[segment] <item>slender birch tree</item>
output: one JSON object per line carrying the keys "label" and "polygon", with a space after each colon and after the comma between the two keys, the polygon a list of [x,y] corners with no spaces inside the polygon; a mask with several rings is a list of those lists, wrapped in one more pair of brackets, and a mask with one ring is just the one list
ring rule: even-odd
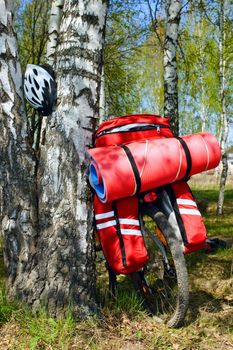
{"label": "slender birch tree", "polygon": [[229,120],[226,109],[226,62],[225,51],[226,33],[225,24],[226,26],[225,9],[225,0],[220,0],[219,23],[219,33],[220,31],[219,40],[219,62],[220,84],[220,93],[221,109],[221,113],[220,120],[221,118],[220,133],[220,143],[222,155],[221,163],[222,167],[220,177],[219,196],[217,206],[217,214],[222,216],[223,212],[224,196],[226,180],[227,180],[228,168],[227,156],[226,149],[226,143],[228,134],[229,124]]}
{"label": "slender birch tree", "polygon": [[55,56],[60,27],[60,25],[62,14],[64,4],[64,0],[55,0],[51,2],[53,3],[52,4],[50,12],[50,18],[48,30],[48,36],[46,54],[47,64],[51,66],[53,66],[53,65],[55,61]]}
{"label": "slender birch tree", "polygon": [[178,32],[180,19],[180,15],[182,4],[182,0],[166,0],[166,28],[165,32],[164,53],[164,115],[171,117],[171,125],[174,133],[178,136],[179,130],[178,105],[178,85],[177,62],[176,56],[177,54],[178,36]]}
{"label": "slender birch tree", "polygon": [[[54,0],[51,5],[50,14],[50,19],[48,29],[48,38],[46,48],[46,63],[52,68],[56,62],[56,58],[55,58],[58,39],[59,38],[60,26],[63,11],[64,1],[65,0]],[[47,117],[45,117],[41,119],[43,120],[38,120],[37,141],[37,148],[44,144],[44,139],[46,131],[47,125]]]}
{"label": "slender birch tree", "polygon": [[[58,91],[57,111],[49,118],[45,136],[40,146],[39,159],[34,161],[32,149],[27,148],[27,132],[22,97],[22,82],[15,34],[12,27],[13,1],[0,0],[1,10],[0,18],[1,24],[1,59],[0,82],[4,87],[0,104],[1,122],[4,126],[1,136],[1,209],[2,225],[5,236],[5,260],[9,274],[8,285],[11,295],[19,296],[29,303],[35,309],[42,303],[48,306],[52,315],[62,315],[70,306],[77,313],[89,311],[93,303],[95,290],[95,267],[94,263],[92,198],[86,179],[88,163],[86,148],[92,145],[92,135],[98,119],[98,108],[102,66],[102,53],[107,5],[106,0],[83,0],[77,1],[65,0],[61,22],[59,43],[56,55],[56,68]],[[16,88],[12,90],[13,82]]]}

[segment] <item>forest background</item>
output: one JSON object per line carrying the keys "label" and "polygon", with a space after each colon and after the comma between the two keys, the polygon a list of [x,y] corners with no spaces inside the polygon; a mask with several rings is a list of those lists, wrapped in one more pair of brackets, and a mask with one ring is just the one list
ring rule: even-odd
{"label": "forest background", "polygon": [[[144,113],[148,112],[163,115],[163,42],[165,31],[165,18],[163,1],[122,1],[111,1],[108,13],[104,59],[104,73],[105,97],[101,113],[104,119],[114,116],[132,113]],[[178,61],[179,89],[179,126],[181,135],[205,130],[219,135],[221,122],[220,115],[221,107],[220,90],[219,55],[219,38],[220,34],[219,21],[219,1],[204,1],[197,2],[187,1],[182,8],[179,32]],[[18,16],[16,20],[22,67],[24,71],[27,63],[46,63],[46,32],[49,20],[49,1],[45,2],[41,6],[40,1],[29,1],[22,0],[19,5]],[[224,58],[226,62],[225,73],[225,93],[227,101],[227,111],[229,127],[227,142],[229,146],[233,143],[232,118],[232,18],[232,1],[225,1],[224,51]]]}

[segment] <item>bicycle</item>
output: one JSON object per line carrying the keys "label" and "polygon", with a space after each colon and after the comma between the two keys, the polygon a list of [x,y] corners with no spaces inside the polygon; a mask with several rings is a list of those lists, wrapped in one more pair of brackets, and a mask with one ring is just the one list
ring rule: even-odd
{"label": "bicycle", "polygon": [[[142,300],[144,306],[153,317],[160,323],[166,323],[167,326],[175,328],[180,326],[184,320],[188,308],[189,300],[188,274],[182,246],[178,239],[174,228],[168,219],[172,208],[165,188],[160,188],[156,190],[157,198],[152,202],[145,202],[142,193],[140,203],[141,225],[146,246],[149,253],[149,260],[143,269],[130,275],[135,289],[137,293]],[[116,275],[108,266],[110,294],[116,295],[117,280]],[[155,228],[152,233],[151,224]],[[148,220],[147,216],[151,217],[152,221]]]}
{"label": "bicycle", "polygon": [[[179,327],[184,320],[188,307],[189,299],[188,274],[184,255],[207,247],[207,234],[205,226],[187,181],[191,175],[217,166],[220,159],[220,149],[217,141],[211,134],[202,133],[175,138],[171,131],[169,120],[156,115],[142,114],[144,115],[128,115],[121,117],[116,117],[101,123],[94,135],[94,141],[95,147],[88,151],[91,160],[90,169],[90,182],[99,200],[94,203],[95,218],[98,220],[97,229],[106,259],[116,273],[121,274],[131,274],[134,286],[150,313],[156,315],[158,322],[164,322],[171,327]],[[116,283],[116,275],[109,269],[110,290],[114,295]],[[154,228],[152,233],[148,225],[145,215],[151,216]],[[146,196],[155,193],[154,200],[146,200]],[[139,215],[138,217],[138,196],[140,200]],[[201,152],[202,158],[196,152],[196,148]],[[157,186],[164,185],[153,190],[153,186]],[[147,262],[147,250],[149,254],[149,262]]]}

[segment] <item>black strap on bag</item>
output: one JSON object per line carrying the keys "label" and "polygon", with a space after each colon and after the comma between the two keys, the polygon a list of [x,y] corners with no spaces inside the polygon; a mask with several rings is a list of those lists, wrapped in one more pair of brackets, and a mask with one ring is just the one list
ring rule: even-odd
{"label": "black strap on bag", "polygon": [[121,232],[119,219],[117,209],[116,203],[114,201],[113,204],[113,209],[116,222],[117,235],[119,239],[121,251],[122,259],[122,263],[125,267],[127,265],[126,262],[126,255],[124,243],[123,238]]}
{"label": "black strap on bag", "polygon": [[187,162],[187,167],[185,175],[183,179],[184,181],[188,181],[191,169],[192,169],[192,160],[190,152],[188,147],[186,143],[182,138],[179,137],[177,138],[179,142],[180,142],[184,150]]}
{"label": "black strap on bag", "polygon": [[141,185],[141,180],[139,172],[136,164],[132,154],[129,148],[125,145],[120,145],[121,148],[123,148],[129,160],[132,167],[132,169],[134,173],[136,184],[136,194],[138,194],[140,193]]}

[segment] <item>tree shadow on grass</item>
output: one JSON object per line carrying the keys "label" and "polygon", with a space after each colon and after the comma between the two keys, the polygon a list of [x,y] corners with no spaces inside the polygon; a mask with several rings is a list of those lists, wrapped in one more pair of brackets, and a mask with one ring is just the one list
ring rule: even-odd
{"label": "tree shadow on grass", "polygon": [[211,294],[205,291],[201,290],[200,291],[192,292],[190,294],[189,308],[185,323],[186,326],[193,323],[199,319],[204,313],[208,314],[208,319],[209,317],[210,322],[217,323],[219,327],[226,329],[229,328],[233,328],[233,300],[228,300],[224,298],[216,298]]}
{"label": "tree shadow on grass", "polygon": [[197,267],[199,265],[205,264],[205,263],[207,260],[207,255],[203,252],[205,251],[198,251],[191,254],[189,254],[185,256],[186,260],[186,263],[189,270],[193,270],[194,271]]}
{"label": "tree shadow on grass", "polygon": [[189,273],[193,278],[198,277],[198,278],[202,277],[209,280],[214,276],[220,279],[227,279],[231,277],[232,270],[233,258],[232,239],[226,240],[227,245],[226,248],[220,248],[215,252],[207,254],[203,251],[196,252],[192,254],[186,255],[186,262]]}

